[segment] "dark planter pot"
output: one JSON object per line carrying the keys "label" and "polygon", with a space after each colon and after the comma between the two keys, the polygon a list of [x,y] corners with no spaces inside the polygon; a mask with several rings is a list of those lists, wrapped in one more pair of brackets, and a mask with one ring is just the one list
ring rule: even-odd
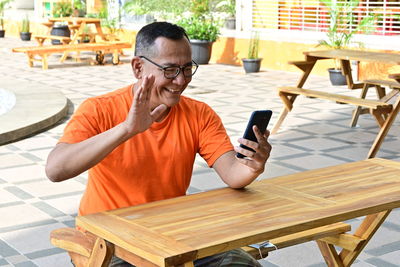
{"label": "dark planter pot", "polygon": [[230,29],[232,30],[236,29],[236,18],[227,18],[225,21],[225,27],[226,29]]}
{"label": "dark planter pot", "polygon": [[330,79],[332,85],[340,86],[343,85],[347,85],[346,78],[342,73],[340,69],[329,68],[328,70]]}
{"label": "dark planter pot", "polygon": [[20,32],[20,37],[22,41],[30,41],[31,39],[31,34],[33,33],[27,32]]}
{"label": "dark planter pot", "polygon": [[5,30],[0,30],[0,38],[4,38],[5,34]]}
{"label": "dark planter pot", "polygon": [[[54,25],[50,33],[52,35],[68,37],[70,37],[71,34],[69,29],[67,25],[56,25],[55,27]],[[51,40],[51,43],[54,45],[59,45],[62,43],[58,40]]]}
{"label": "dark planter pot", "polygon": [[261,64],[262,58],[252,59],[243,58],[242,60],[245,72],[248,73],[252,73],[259,72]]}
{"label": "dark planter pot", "polygon": [[212,47],[213,42],[201,40],[190,40],[190,42],[192,50],[192,58],[196,63],[201,64],[208,64],[209,61],[211,57]]}

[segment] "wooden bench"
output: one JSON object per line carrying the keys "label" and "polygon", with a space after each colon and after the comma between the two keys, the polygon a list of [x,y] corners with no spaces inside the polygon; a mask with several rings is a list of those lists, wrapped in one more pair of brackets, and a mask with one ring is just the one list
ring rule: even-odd
{"label": "wooden bench", "polygon": [[382,127],[385,121],[387,114],[391,112],[392,108],[392,105],[383,101],[379,100],[372,100],[349,96],[337,94],[329,93],[321,91],[312,90],[293,87],[279,87],[279,95],[285,106],[271,132],[273,134],[277,132],[288,112],[292,110],[294,101],[298,95],[303,95],[309,97],[317,98],[334,101],[338,103],[350,104],[365,108],[374,116],[377,121],[379,126]]}
{"label": "wooden bench", "polygon": [[65,45],[70,43],[71,42],[71,38],[69,37],[53,35],[33,35],[34,39],[38,42],[39,46],[43,46],[43,44],[45,41],[46,40],[59,40],[61,43]]}
{"label": "wooden bench", "polygon": [[[99,55],[97,58],[107,53],[113,53],[113,64],[119,64],[119,55],[123,49],[132,47],[131,43],[123,42],[108,42],[106,43],[87,43],[79,44],[57,45],[42,46],[32,47],[20,47],[11,49],[14,52],[22,52],[27,54],[28,58],[28,63],[30,67],[33,67],[33,61],[42,61],[42,69],[48,69],[47,57],[54,53],[64,53],[64,56],[60,59],[61,62],[65,60],[67,52],[94,51]],[[40,59],[35,59],[36,55],[40,57]]]}
{"label": "wooden bench", "polygon": [[[102,261],[109,262],[112,256],[109,252],[114,250],[108,243],[103,240],[102,241],[89,233],[84,233],[73,228],[62,228],[51,231],[50,240],[54,246],[67,250],[74,262],[75,266],[109,266]],[[269,240],[278,248],[282,248],[295,245],[306,242],[322,239],[330,237],[337,238],[351,230],[351,225],[341,222],[321,227]],[[267,256],[269,251],[274,250],[276,248],[261,248],[261,255],[259,250],[255,248],[246,246],[242,248],[258,260]],[[93,265],[95,260],[98,260],[97,265]]]}
{"label": "wooden bench", "polygon": [[[367,79],[369,80],[364,80],[362,81],[363,87],[361,93],[360,98],[365,99],[367,95],[368,91],[370,87],[375,87],[377,96],[380,101],[384,101],[385,102],[389,100],[396,91],[393,91],[386,95],[385,87],[392,88],[400,88],[400,84],[396,81],[385,80],[373,79]],[[354,110],[351,122],[351,127],[355,127],[357,123],[359,115],[366,113],[368,113],[368,110],[359,106]]]}

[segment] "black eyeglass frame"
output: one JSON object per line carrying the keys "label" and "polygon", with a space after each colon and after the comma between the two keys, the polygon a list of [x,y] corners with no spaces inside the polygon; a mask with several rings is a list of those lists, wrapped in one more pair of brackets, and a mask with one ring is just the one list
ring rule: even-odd
{"label": "black eyeglass frame", "polygon": [[[165,66],[160,65],[146,57],[147,56],[139,56],[139,58],[141,58],[146,59],[146,60],[160,68],[160,70],[162,70],[164,74],[164,77],[168,79],[174,79],[182,72],[184,77],[187,78],[191,78],[196,72],[199,66],[193,59],[192,62],[195,65],[189,65],[181,66],[177,65]],[[177,68],[178,71],[177,71],[173,77],[167,77],[165,71],[169,68]],[[192,72],[190,76],[185,75],[184,70],[186,68],[190,66],[195,66],[195,70],[193,71]]]}

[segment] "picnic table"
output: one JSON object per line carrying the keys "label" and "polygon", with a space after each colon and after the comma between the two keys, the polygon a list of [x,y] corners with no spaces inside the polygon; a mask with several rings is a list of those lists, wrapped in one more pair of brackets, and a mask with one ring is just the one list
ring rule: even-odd
{"label": "picnic table", "polygon": [[[80,266],[105,266],[113,254],[137,266],[193,266],[194,260],[225,251],[268,240],[272,241],[288,235],[295,239],[295,235],[309,231],[314,231],[313,236],[303,242],[318,238],[319,228],[362,216],[366,216],[354,233],[334,233],[316,240],[324,258],[329,266],[350,266],[355,260],[389,214],[391,210],[400,206],[400,162],[375,158],[366,160],[338,165],[255,182],[241,190],[226,188],[119,209],[76,217],[76,225],[85,232],[74,230],[65,232],[61,229],[54,230],[50,236],[53,244],[76,254],[85,255],[89,262]],[[334,246],[342,249],[338,254]],[[71,232],[79,232],[80,236]]]}
{"label": "picnic table", "polygon": [[[278,88],[279,94],[284,106],[271,132],[272,134],[276,133],[289,111],[293,110],[293,105],[298,95],[335,101],[335,102],[349,104],[357,106],[353,113],[351,125],[353,127],[356,125],[359,115],[365,113],[369,113],[373,115],[377,122],[380,129],[372,145],[368,154],[368,158],[375,157],[379,149],[391,127],[400,109],[400,78],[393,81],[379,80],[365,80],[358,83],[354,82],[351,72],[350,61],[382,62],[385,63],[400,64],[400,53],[394,53],[379,52],[343,49],[337,49],[335,50],[322,50],[308,51],[304,52],[305,57],[305,61],[294,61],[288,62],[299,68],[303,73],[295,87],[282,87]],[[348,96],[341,94],[335,94],[323,91],[304,89],[303,86],[317,61],[330,59],[339,60],[341,64],[342,73],[345,75],[348,88],[352,90],[355,89],[362,89],[359,97]],[[366,99],[367,92],[370,87],[376,87],[378,99],[374,100]],[[388,87],[392,90],[387,94],[384,87]],[[389,79],[394,77],[389,75]]]}
{"label": "picnic table", "polygon": [[[111,38],[105,34],[103,32],[101,28],[101,20],[97,18],[65,17],[59,18],[49,18],[48,22],[42,23],[50,29],[46,35],[33,35],[39,45],[35,47],[19,47],[12,50],[14,52],[24,52],[28,57],[28,63],[31,68],[34,61],[38,61],[42,62],[42,69],[48,69],[48,56],[54,53],[63,53],[63,55],[60,59],[60,62],[64,62],[70,52],[76,52],[75,60],[80,62],[80,51],[91,51],[96,52],[96,60],[97,64],[103,64],[104,54],[108,53],[112,53],[112,63],[115,65],[119,63],[119,55],[124,53],[122,49],[133,47],[131,43],[126,42],[122,42],[115,38]],[[50,35],[50,30],[56,22],[66,22],[71,32],[71,37]],[[91,34],[89,43],[83,43],[84,27],[89,24],[95,24],[96,32]],[[62,45],[44,45],[45,40],[50,40],[55,39],[62,41]],[[96,36],[101,37],[101,42],[96,42]]]}

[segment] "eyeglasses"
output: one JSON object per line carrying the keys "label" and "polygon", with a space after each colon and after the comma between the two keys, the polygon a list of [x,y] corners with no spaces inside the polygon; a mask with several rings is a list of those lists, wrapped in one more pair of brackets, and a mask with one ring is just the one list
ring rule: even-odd
{"label": "eyeglasses", "polygon": [[197,70],[198,68],[198,64],[194,61],[192,59],[192,63],[182,66],[177,65],[165,66],[160,65],[156,63],[148,58],[144,56],[139,56],[139,58],[143,58],[160,68],[163,72],[164,73],[164,77],[168,79],[174,79],[180,74],[181,70],[185,78],[189,78],[193,76]]}

